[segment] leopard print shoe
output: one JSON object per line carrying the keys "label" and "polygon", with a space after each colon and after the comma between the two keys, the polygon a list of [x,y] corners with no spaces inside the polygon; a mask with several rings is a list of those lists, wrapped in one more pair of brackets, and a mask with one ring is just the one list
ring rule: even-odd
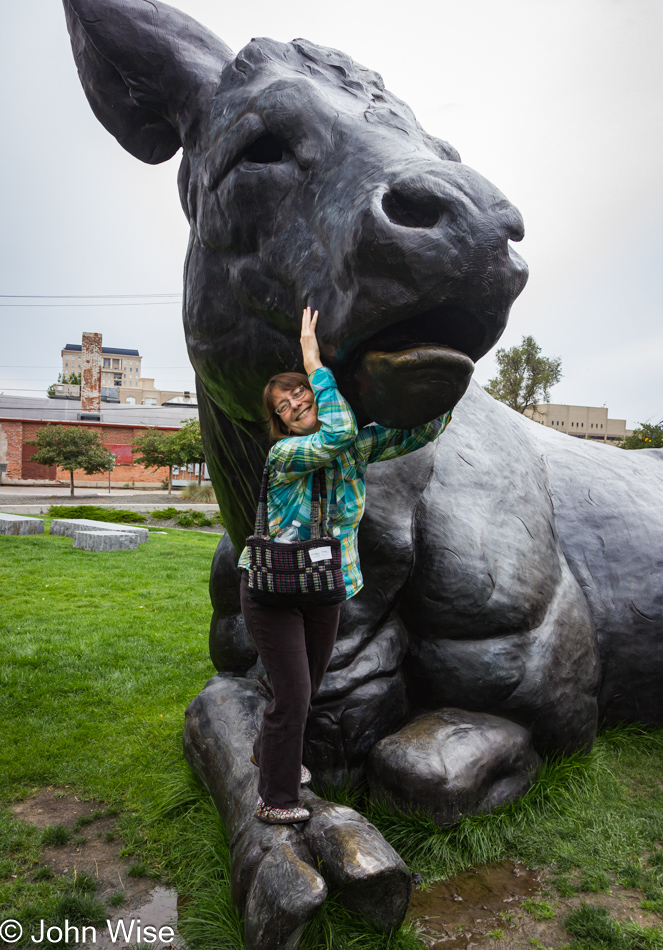
{"label": "leopard print shoe", "polygon": [[255,817],[262,822],[270,824],[291,824],[304,822],[310,819],[310,813],[307,809],[299,807],[291,808],[280,808],[267,805],[260,797],[255,812]]}

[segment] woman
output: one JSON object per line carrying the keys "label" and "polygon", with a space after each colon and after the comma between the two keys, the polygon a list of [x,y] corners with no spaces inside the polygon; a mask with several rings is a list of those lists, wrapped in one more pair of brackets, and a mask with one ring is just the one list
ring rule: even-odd
{"label": "woman", "polygon": [[[363,584],[358,557],[357,531],[365,506],[365,470],[369,463],[393,459],[422,447],[444,432],[452,413],[406,432],[372,425],[359,430],[352,410],[337,388],[333,373],[322,365],[315,331],[319,314],[308,307],[303,312],[300,342],[306,374],[284,373],[271,378],[264,392],[264,405],[273,438],[277,439],[269,454],[269,526],[271,538],[310,538],[310,509],[312,472],[323,468],[329,495],[329,531],[341,540],[342,564],[347,600],[359,592]],[[299,787],[312,779],[302,762],[303,736],[312,697],[316,695],[333,651],[338,626],[340,606],[273,607],[251,601],[248,590],[248,555],[246,548],[240,557],[242,614],[270,680],[274,700],[265,709],[261,730],[255,741],[252,760],[260,769],[256,818],[273,825],[306,821],[311,814],[299,805]]]}

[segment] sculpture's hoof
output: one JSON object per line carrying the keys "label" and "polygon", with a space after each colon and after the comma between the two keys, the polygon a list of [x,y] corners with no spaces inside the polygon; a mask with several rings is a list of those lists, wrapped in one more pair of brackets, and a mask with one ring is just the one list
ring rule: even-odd
{"label": "sculpture's hoof", "polygon": [[374,746],[368,759],[367,772],[371,795],[377,798],[385,798],[402,808],[424,808],[442,826],[452,825],[465,815],[486,812],[523,794],[532,782],[539,761],[528,729],[497,716],[454,709],[444,709],[417,717],[397,733],[383,739]]}
{"label": "sculpture's hoof", "polygon": [[246,904],[244,929],[246,950],[294,950],[305,925],[322,905],[327,895],[327,888],[323,879],[313,868],[296,856],[289,844],[285,843],[281,846],[273,848],[262,860],[253,881]]}
{"label": "sculpture's hoof", "polygon": [[368,917],[386,932],[398,926],[403,920],[409,903],[412,883],[411,873],[401,858],[385,840],[377,829],[361,815],[350,808],[319,800],[311,792],[301,797],[311,812],[311,820],[300,830],[311,852],[320,862],[321,873],[334,892],[337,900],[349,909]]}

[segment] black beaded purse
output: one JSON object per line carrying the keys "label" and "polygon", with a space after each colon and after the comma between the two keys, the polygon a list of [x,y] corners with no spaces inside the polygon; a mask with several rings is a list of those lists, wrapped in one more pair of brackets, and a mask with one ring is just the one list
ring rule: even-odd
{"label": "black beaded purse", "polygon": [[328,508],[326,482],[323,471],[317,470],[313,472],[311,500],[311,539],[280,544],[269,537],[267,500],[269,477],[269,462],[264,467],[254,530],[254,534],[246,539],[249,557],[248,580],[248,592],[252,600],[266,605],[279,606],[332,605],[345,601],[346,595],[341,564],[341,544],[338,538],[327,536]]}

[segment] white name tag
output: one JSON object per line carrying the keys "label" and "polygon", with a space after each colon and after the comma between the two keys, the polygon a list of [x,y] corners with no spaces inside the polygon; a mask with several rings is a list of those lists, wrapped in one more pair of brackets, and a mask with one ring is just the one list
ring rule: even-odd
{"label": "white name tag", "polygon": [[332,550],[330,546],[325,546],[323,547],[318,547],[309,549],[309,555],[312,562],[317,562],[332,559]]}

